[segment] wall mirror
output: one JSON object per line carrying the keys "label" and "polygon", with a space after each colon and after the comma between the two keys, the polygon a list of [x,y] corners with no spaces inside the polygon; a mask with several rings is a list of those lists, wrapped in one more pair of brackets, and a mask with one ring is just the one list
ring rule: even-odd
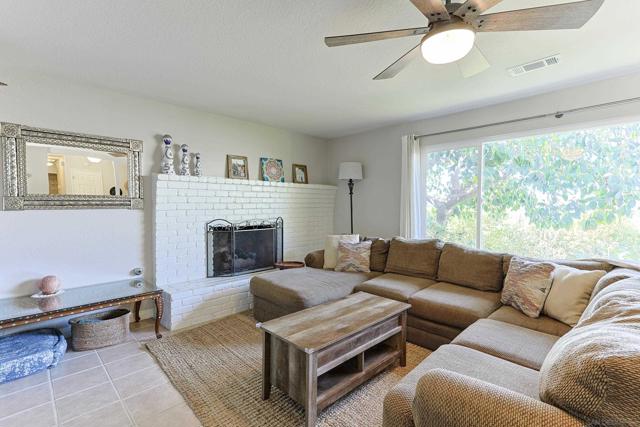
{"label": "wall mirror", "polygon": [[105,137],[37,128],[11,123],[0,123],[0,134],[3,174],[3,201],[2,206],[4,210],[43,209],[120,208],[141,209],[143,200],[141,170],[142,141],[137,140]]}

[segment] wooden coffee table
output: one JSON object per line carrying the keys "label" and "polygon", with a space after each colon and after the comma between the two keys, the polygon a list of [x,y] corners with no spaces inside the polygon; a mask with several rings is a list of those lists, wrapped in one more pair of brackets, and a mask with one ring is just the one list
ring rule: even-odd
{"label": "wooden coffee table", "polygon": [[360,292],[342,299],[314,307],[257,325],[263,332],[263,399],[269,399],[272,384],[279,388],[305,408],[306,426],[314,426],[318,412],[382,371],[398,362],[404,367],[406,363],[406,316],[410,305],[370,294]]}

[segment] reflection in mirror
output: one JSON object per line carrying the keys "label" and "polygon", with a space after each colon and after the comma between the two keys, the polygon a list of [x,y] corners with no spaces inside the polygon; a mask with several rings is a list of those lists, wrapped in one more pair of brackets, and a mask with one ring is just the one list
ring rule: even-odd
{"label": "reflection in mirror", "polygon": [[26,160],[27,194],[67,195],[128,196],[128,175],[127,154],[123,152],[107,152],[89,149],[40,144],[28,142],[26,146]]}

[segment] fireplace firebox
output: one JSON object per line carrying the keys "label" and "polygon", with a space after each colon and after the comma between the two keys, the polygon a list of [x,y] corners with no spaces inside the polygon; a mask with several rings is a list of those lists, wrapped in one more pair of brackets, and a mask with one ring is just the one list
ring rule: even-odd
{"label": "fireplace firebox", "polygon": [[273,220],[258,220],[233,223],[223,219],[217,219],[207,223],[207,277],[233,276],[265,270],[273,268],[275,263],[283,261],[283,219],[280,217]]}

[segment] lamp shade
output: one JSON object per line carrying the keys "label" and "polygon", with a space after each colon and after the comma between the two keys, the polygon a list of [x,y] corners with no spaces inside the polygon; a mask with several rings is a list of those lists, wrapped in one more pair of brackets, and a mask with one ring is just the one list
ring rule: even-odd
{"label": "lamp shade", "polygon": [[338,179],[343,180],[350,180],[358,181],[363,179],[362,166],[361,162],[342,162],[339,166],[339,170]]}

